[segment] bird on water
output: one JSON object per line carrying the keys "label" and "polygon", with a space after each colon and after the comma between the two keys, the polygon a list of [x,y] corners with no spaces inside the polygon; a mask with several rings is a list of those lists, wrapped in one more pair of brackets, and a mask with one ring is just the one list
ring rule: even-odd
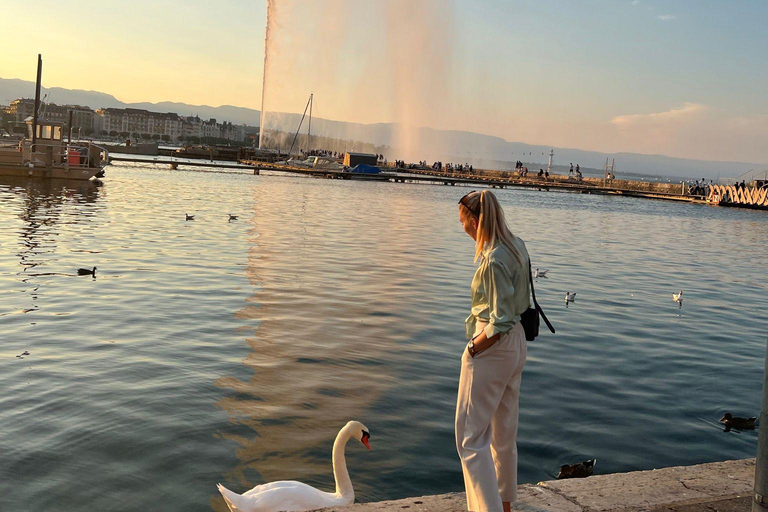
{"label": "bird on water", "polygon": [[585,478],[592,475],[596,459],[591,459],[583,462],[571,465],[562,465],[557,476],[558,479],[575,478]]}
{"label": "bird on water", "polygon": [[78,270],[78,275],[93,275],[95,278],[97,267],[94,266],[92,269],[80,268]]}
{"label": "bird on water", "polygon": [[537,268],[534,274],[534,278],[545,278],[548,271],[549,270],[541,270],[538,268]]}
{"label": "bird on water", "polygon": [[565,297],[565,301],[566,303],[575,301],[576,293],[577,292],[566,292]]}
{"label": "bird on water", "polygon": [[719,421],[725,425],[727,429],[734,428],[738,430],[751,430],[755,428],[757,417],[744,418],[742,417],[735,417],[730,413],[725,413],[723,417]]}
{"label": "bird on water", "polygon": [[238,216],[237,215],[229,214],[229,221],[238,220]]}
{"label": "bird on water", "polygon": [[339,432],[334,443],[332,455],[334,477],[336,484],[336,493],[324,492],[298,481],[284,481],[272,482],[257,486],[241,495],[231,491],[220,484],[217,486],[231,512],[254,512],[305,511],[329,507],[339,507],[351,505],[355,499],[353,487],[347,470],[344,452],[347,442],[353,438],[360,441],[370,450],[369,440],[370,436],[368,429],[360,422],[350,420]]}
{"label": "bird on water", "polygon": [[194,215],[185,214],[186,218],[186,221],[193,221],[195,217]]}

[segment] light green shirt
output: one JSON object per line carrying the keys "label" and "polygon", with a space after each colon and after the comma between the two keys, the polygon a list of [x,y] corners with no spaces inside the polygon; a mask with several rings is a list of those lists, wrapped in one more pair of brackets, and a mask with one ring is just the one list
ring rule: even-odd
{"label": "light green shirt", "polygon": [[530,307],[529,255],[523,241],[515,236],[514,245],[523,260],[522,266],[509,249],[503,244],[498,244],[492,248],[483,251],[481,260],[474,276],[471,286],[472,301],[470,314],[465,321],[467,338],[473,337],[477,322],[487,323],[484,329],[486,336],[490,338],[498,333],[505,333],[512,329],[519,320],[522,313]]}

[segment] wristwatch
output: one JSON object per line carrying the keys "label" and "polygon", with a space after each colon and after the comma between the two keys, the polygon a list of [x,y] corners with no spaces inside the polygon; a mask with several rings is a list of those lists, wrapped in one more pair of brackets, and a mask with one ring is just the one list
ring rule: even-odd
{"label": "wristwatch", "polygon": [[475,358],[473,357],[476,355],[476,351],[474,345],[474,338],[472,338],[468,344],[467,350],[471,357]]}

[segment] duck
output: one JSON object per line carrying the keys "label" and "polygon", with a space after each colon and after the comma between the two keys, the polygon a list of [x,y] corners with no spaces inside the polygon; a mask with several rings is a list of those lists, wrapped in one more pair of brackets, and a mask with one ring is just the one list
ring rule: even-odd
{"label": "duck", "polygon": [[571,293],[572,292],[566,292],[565,297],[565,301],[568,302],[572,302],[575,300],[576,294],[575,292]]}
{"label": "duck", "polygon": [[95,278],[97,267],[94,266],[92,269],[80,268],[78,270],[78,275],[93,275]]}
{"label": "duck", "polygon": [[734,428],[740,430],[750,430],[755,428],[755,424],[757,419],[756,417],[747,418],[737,417],[733,417],[731,413],[725,413],[723,417],[719,421],[724,424],[728,428]]}
{"label": "duck", "polygon": [[545,278],[548,271],[549,270],[541,270],[538,268],[537,268],[534,275],[535,278]]}
{"label": "duck", "polygon": [[682,289],[679,293],[675,294],[673,292],[673,299],[674,301],[680,303],[678,304],[682,304],[683,299],[682,294],[683,296],[683,292]]}
{"label": "duck", "polygon": [[186,218],[186,221],[193,221],[195,217],[194,215],[185,214]]}
{"label": "duck", "polygon": [[592,475],[596,459],[591,459],[583,462],[571,465],[562,465],[556,479],[579,478],[585,478]]}
{"label": "duck", "polygon": [[278,481],[256,486],[243,494],[238,494],[228,489],[219,483],[217,486],[231,512],[277,512],[281,511],[292,512],[312,510],[322,508],[347,506],[353,504],[355,499],[353,487],[347,471],[345,456],[345,448],[348,441],[353,438],[360,441],[370,450],[370,434],[368,428],[358,421],[349,421],[338,433],[333,445],[332,460],[336,489],[335,493],[321,491],[309,485],[296,481]]}
{"label": "duck", "polygon": [[238,220],[238,216],[237,215],[229,214],[229,221]]}

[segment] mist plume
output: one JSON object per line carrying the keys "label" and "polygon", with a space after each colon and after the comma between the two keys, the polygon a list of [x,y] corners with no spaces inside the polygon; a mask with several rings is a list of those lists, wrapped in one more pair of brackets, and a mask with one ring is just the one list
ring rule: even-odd
{"label": "mist plume", "polygon": [[[290,126],[283,112],[300,113],[311,91],[315,92],[314,117],[358,123],[396,123],[396,127],[388,134],[392,157],[416,160],[426,158],[421,149],[421,126],[441,127],[453,105],[451,70],[454,9],[452,0],[329,0],[322,2],[299,0],[268,0],[268,9],[262,106],[262,136],[272,130],[295,131],[296,126]],[[343,132],[323,133],[323,124],[312,122],[318,134],[350,140],[365,140],[365,134],[353,128]],[[264,138],[265,147],[271,143]]]}

